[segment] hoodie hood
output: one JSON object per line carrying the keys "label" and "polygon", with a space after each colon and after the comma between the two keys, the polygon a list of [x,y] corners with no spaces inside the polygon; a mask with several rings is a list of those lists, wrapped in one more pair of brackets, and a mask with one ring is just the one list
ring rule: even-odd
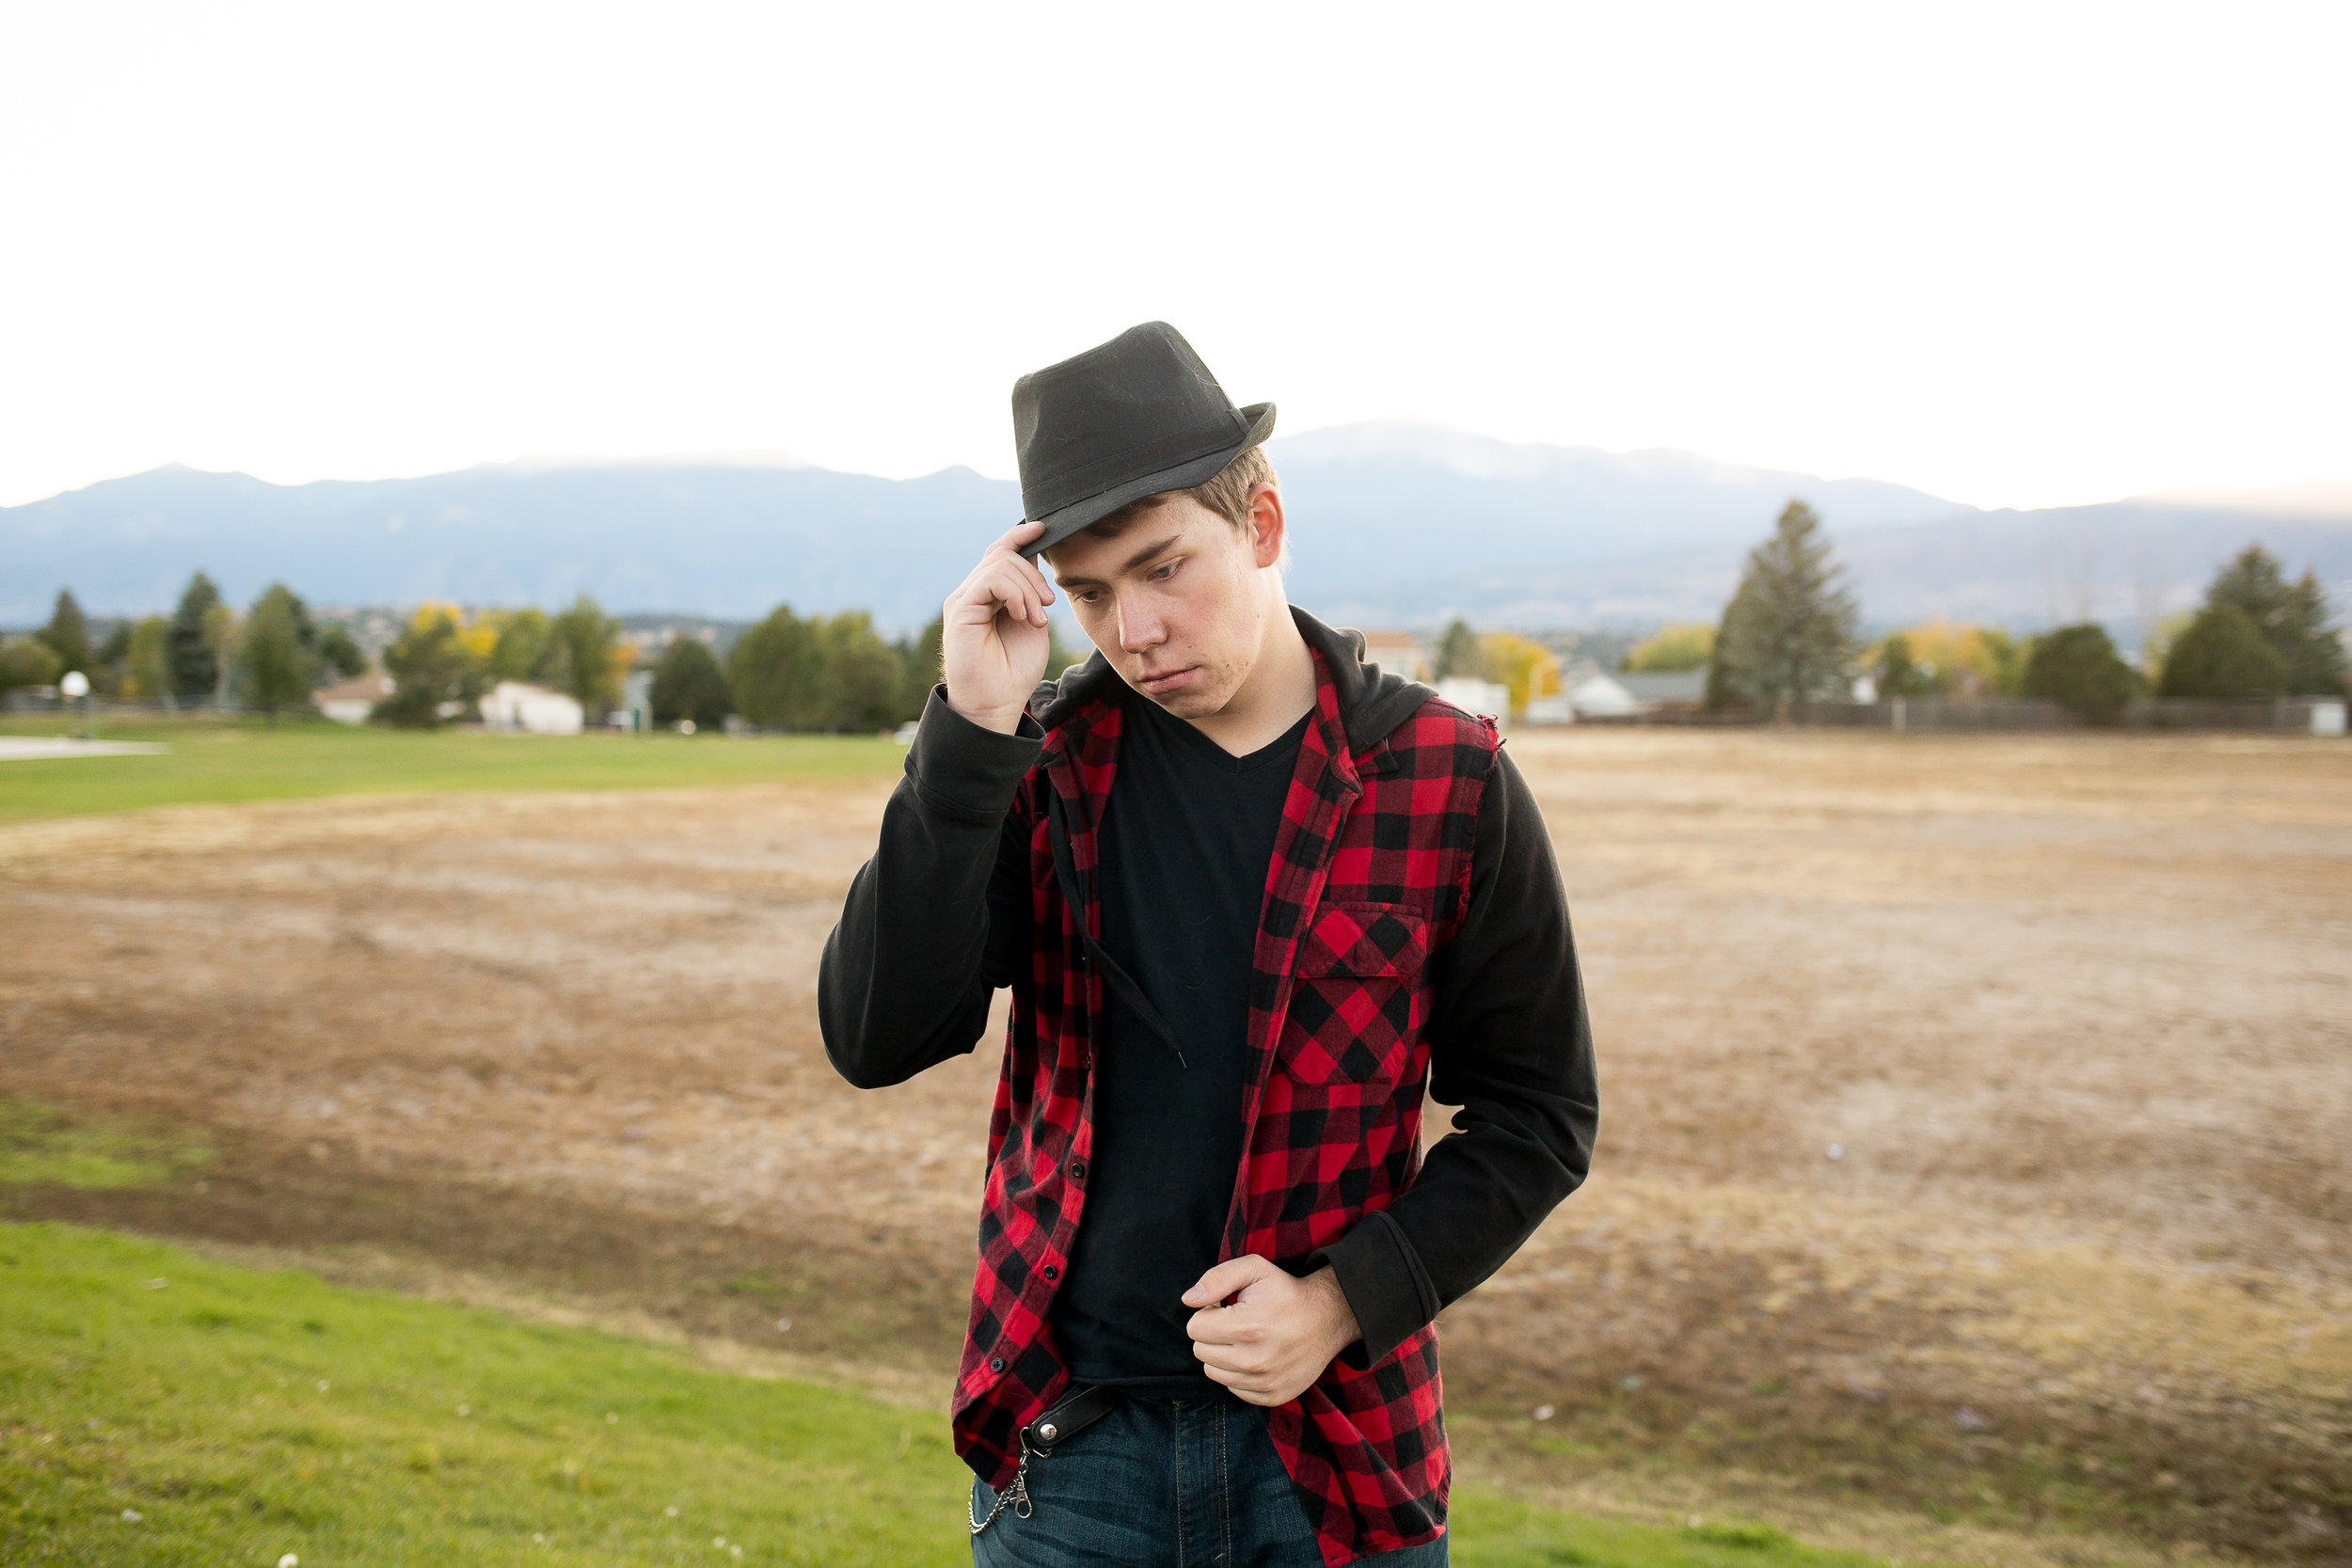
{"label": "hoodie hood", "polygon": [[[1334,685],[1341,720],[1351,749],[1359,754],[1384,739],[1437,692],[1428,686],[1363,660],[1363,634],[1351,628],[1333,628],[1294,605],[1289,610],[1306,642],[1322,655]],[[1041,725],[1049,731],[1067,720],[1091,700],[1114,700],[1125,685],[1099,650],[1082,663],[1037,688],[1027,705]]]}

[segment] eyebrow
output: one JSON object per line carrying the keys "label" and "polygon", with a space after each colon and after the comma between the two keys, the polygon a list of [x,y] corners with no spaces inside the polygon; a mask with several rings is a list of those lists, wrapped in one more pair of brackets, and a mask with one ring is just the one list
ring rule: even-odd
{"label": "eyebrow", "polygon": [[[1183,531],[1179,531],[1139,549],[1124,561],[1118,569],[1122,574],[1136,569],[1179,543],[1183,537]],[[1057,584],[1066,587],[1075,584],[1093,585],[1095,579],[1076,577],[1064,577],[1057,570],[1056,576]]]}

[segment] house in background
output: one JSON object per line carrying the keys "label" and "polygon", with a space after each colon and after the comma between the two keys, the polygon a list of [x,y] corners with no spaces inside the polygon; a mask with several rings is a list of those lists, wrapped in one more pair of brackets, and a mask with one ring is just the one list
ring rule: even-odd
{"label": "house in background", "polygon": [[1510,718],[1510,691],[1507,686],[1475,677],[1450,677],[1435,683],[1440,698],[1471,714],[1502,719]]}
{"label": "house in background", "polygon": [[1520,718],[1522,722],[1531,725],[1562,725],[1574,723],[1578,716],[1571,698],[1565,691],[1530,698]]}
{"label": "house in background", "polygon": [[1411,679],[1426,681],[1431,678],[1432,667],[1430,652],[1421,638],[1412,632],[1400,630],[1366,630],[1359,633],[1364,639],[1364,657],[1366,661],[1377,664],[1384,673],[1394,673]]}
{"label": "house in background", "polygon": [[389,675],[380,671],[371,671],[323,688],[313,694],[313,702],[325,717],[338,722],[354,725],[365,723],[375,705],[391,695],[394,683]]}
{"label": "house in background", "polygon": [[1628,677],[1595,671],[1584,675],[1569,686],[1565,694],[1574,711],[1580,719],[1600,719],[1630,717],[1642,711],[1642,703],[1623,683]]}
{"label": "house in background", "polygon": [[584,727],[584,709],[580,702],[566,694],[525,682],[501,681],[480,704],[484,723],[488,729],[551,735],[580,735]]}
{"label": "house in background", "polygon": [[1708,672],[1704,666],[1693,670],[1676,672],[1620,673],[1611,677],[1648,711],[1659,708],[1695,707],[1704,703]]}
{"label": "house in background", "polygon": [[1578,717],[1584,719],[1629,718],[1666,708],[1696,707],[1704,699],[1707,674],[1705,668],[1683,672],[1606,673],[1589,669],[1570,684],[1567,697]]}

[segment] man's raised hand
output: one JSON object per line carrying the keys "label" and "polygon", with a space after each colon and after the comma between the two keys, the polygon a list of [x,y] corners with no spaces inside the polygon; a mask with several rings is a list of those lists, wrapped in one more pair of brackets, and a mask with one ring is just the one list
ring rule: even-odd
{"label": "man's raised hand", "polygon": [[975,723],[1006,734],[1014,732],[1025,705],[1043,675],[1050,647],[1046,608],[1055,594],[1039,565],[1017,551],[1041,534],[1043,524],[1023,521],[993,543],[943,607],[943,659],[948,706]]}

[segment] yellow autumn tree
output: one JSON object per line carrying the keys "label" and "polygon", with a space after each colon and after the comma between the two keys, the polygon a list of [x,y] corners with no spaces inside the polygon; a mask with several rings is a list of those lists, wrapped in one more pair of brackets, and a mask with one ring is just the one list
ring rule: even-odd
{"label": "yellow autumn tree", "polygon": [[1627,653],[1621,668],[1627,673],[1669,673],[1703,669],[1708,664],[1714,650],[1717,628],[1706,623],[1677,623],[1669,625],[1634,646]]}
{"label": "yellow autumn tree", "polygon": [[446,621],[452,629],[453,644],[476,664],[486,670],[499,640],[499,634],[504,616],[494,611],[469,616],[463,606],[453,602],[427,600],[421,603],[408,623],[410,631],[430,634],[437,623]]}
{"label": "yellow autumn tree", "polygon": [[1541,645],[1508,632],[1485,634],[1479,644],[1490,679],[1505,686],[1510,693],[1509,703],[1512,718],[1522,717],[1530,699],[1555,694],[1561,689],[1561,672],[1557,658]]}

